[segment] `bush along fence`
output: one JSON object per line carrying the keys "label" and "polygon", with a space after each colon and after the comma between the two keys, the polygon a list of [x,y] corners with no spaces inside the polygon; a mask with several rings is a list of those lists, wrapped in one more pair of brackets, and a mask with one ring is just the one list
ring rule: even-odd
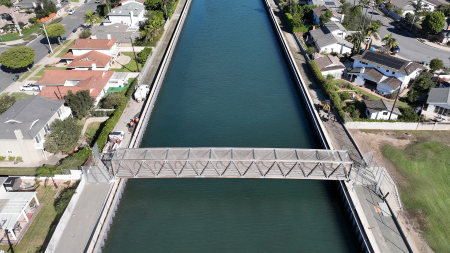
{"label": "bush along fence", "polygon": [[137,84],[137,78],[129,85],[128,89],[119,92],[123,92],[126,98],[126,101],[115,110],[112,117],[106,121],[106,123],[98,137],[97,141],[99,149],[100,150],[102,150],[108,139],[108,137],[109,133],[113,131],[120,118],[126,107]]}
{"label": "bush along fence", "polygon": [[321,89],[325,92],[332,102],[334,107],[338,111],[341,118],[345,120],[345,113],[342,109],[342,102],[340,97],[338,93],[336,92],[334,84],[323,76],[314,60],[312,60],[308,62],[308,63],[313,73],[314,78],[316,82],[320,85]]}

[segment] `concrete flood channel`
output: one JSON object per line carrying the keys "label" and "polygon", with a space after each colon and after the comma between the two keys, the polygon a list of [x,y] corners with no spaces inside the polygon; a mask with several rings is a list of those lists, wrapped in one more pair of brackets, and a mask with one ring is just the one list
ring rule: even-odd
{"label": "concrete flood channel", "polygon": [[[306,98],[306,92],[296,85],[296,79],[283,48],[264,1],[254,0],[250,2],[209,0],[193,0],[185,22],[177,24],[183,28],[176,46],[170,54],[171,60],[161,71],[160,81],[147,109],[148,118],[144,120],[145,130],[138,131],[132,142],[135,147],[247,147],[298,148],[315,148],[328,147],[326,139],[320,129]],[[103,247],[102,252],[336,252],[364,252],[359,241],[363,235],[355,234],[354,225],[358,222],[347,217],[348,205],[342,186],[333,182],[307,180],[214,179],[129,179]]]}

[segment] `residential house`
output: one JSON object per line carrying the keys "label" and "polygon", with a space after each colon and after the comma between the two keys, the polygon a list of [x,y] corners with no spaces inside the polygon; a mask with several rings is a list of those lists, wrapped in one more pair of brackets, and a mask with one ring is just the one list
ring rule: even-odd
{"label": "residential house", "polygon": [[364,102],[366,106],[366,114],[367,118],[371,119],[384,120],[389,120],[389,116],[390,120],[395,120],[399,117],[398,116],[402,115],[397,106],[393,109],[391,118],[390,116],[393,106],[394,102],[388,101],[381,99],[377,100],[364,100]]}
{"label": "residential house", "polygon": [[45,141],[45,135],[51,131],[50,126],[53,121],[57,119],[63,120],[71,115],[71,108],[64,106],[64,100],[52,100],[38,96],[34,96],[27,99],[19,100],[4,113],[0,117],[0,150],[0,156],[9,156],[22,157],[23,161],[29,163],[35,163],[47,158],[43,145]]}
{"label": "residential house", "polygon": [[330,55],[326,55],[326,56],[321,57],[314,60],[316,63],[323,76],[326,77],[327,75],[331,75],[336,79],[340,79],[342,76],[345,69],[345,67],[343,63],[341,63],[338,57]]}
{"label": "residential house", "polygon": [[327,53],[336,52],[340,54],[349,53],[352,51],[353,44],[345,40],[346,35],[347,31],[341,24],[333,21],[330,21],[323,26],[317,29],[310,30],[311,39],[314,43],[319,53]]}
{"label": "residential house", "polygon": [[307,4],[310,5],[321,6],[325,6],[335,11],[336,12],[340,12],[342,7],[342,3],[338,0],[307,0]]}
{"label": "residential house", "polygon": [[[409,0],[392,0],[392,5],[393,3],[396,8],[394,9],[402,9],[404,10],[403,17],[407,13],[415,14],[414,13],[414,8],[409,4]],[[437,10],[437,7],[441,4],[445,3],[445,1],[442,2],[438,0],[422,0],[422,5],[423,11],[428,11],[433,12]],[[412,2],[417,3],[417,0],[413,0]]]}
{"label": "residential house", "polygon": [[91,28],[91,39],[117,39],[116,43],[118,47],[131,47],[133,42],[140,36],[139,27],[131,27],[124,24],[120,24],[116,23],[108,26],[95,26]]}
{"label": "residential house", "polygon": [[10,13],[9,8],[8,8],[4,6],[0,6],[0,28],[2,28],[6,25],[12,25],[21,22],[24,24],[24,27],[28,26],[30,23],[29,24],[29,19],[34,17],[37,16],[33,13],[29,14],[22,12],[16,12]]}
{"label": "residential house", "polygon": [[328,11],[331,11],[332,15],[331,19],[329,20],[332,21],[342,23],[343,19],[345,15],[337,13],[335,10],[326,6],[319,6],[313,9],[312,9],[314,21],[314,24],[318,25],[319,23],[320,25],[320,16]]}
{"label": "residential house", "polygon": [[414,62],[398,58],[385,54],[368,50],[365,50],[362,54],[353,56],[354,61],[352,70],[347,74],[350,76],[350,80],[359,86],[365,85],[378,91],[385,94],[390,94],[395,91],[400,89],[400,91],[406,87],[410,81],[414,79],[424,68],[421,64]]}
{"label": "residential house", "polygon": [[444,28],[439,34],[440,36],[440,41],[445,44],[446,44],[450,43],[450,18],[447,18]]}
{"label": "residential house", "polygon": [[[41,3],[37,0],[20,0],[18,1],[13,1],[15,9],[25,10],[34,9]],[[58,8],[62,6],[61,2],[63,2],[64,5],[68,5],[68,2],[66,2],[58,0],[49,0],[54,3]]]}
{"label": "residential house", "polygon": [[89,91],[91,97],[95,99],[95,106],[107,92],[110,87],[117,87],[126,84],[126,76],[119,81],[117,79],[112,78],[115,72],[113,71],[85,70],[46,70],[43,77],[36,82],[35,84],[42,86],[39,96],[54,100],[61,100],[65,98],[70,90],[74,93],[78,91],[85,90]]}
{"label": "residential house", "polygon": [[75,39],[75,44],[70,47],[70,51],[62,56],[61,59],[66,61],[68,63],[67,67],[68,69],[83,70],[108,70],[114,62],[119,54],[120,50],[117,46],[117,39]]}
{"label": "residential house", "polygon": [[429,94],[427,101],[428,106],[426,110],[426,111],[435,113],[446,116],[450,116],[450,87],[448,88],[431,88]]}
{"label": "residential house", "polygon": [[102,21],[102,25],[107,26],[118,23],[119,24],[123,24],[136,27],[139,26],[140,22],[146,21],[144,16],[145,12],[145,7],[143,3],[135,1],[126,1],[119,6],[113,9],[107,14],[106,18]]}

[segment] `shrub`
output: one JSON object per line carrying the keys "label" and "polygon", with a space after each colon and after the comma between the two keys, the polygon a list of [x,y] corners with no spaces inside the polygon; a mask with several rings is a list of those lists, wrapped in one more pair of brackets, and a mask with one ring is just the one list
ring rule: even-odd
{"label": "shrub", "polygon": [[406,108],[399,108],[399,109],[402,114],[399,118],[401,120],[407,122],[414,122],[418,121],[419,117],[412,108],[408,107]]}
{"label": "shrub", "polygon": [[346,101],[344,100],[349,100],[350,98],[350,94],[347,92],[340,92],[339,95],[341,99],[341,100]]}
{"label": "shrub", "polygon": [[16,159],[17,162],[23,162],[23,160],[21,156],[17,156]]}
{"label": "shrub", "polygon": [[396,99],[398,91],[395,91],[390,94],[386,96],[388,97],[386,98],[391,99]]}
{"label": "shrub", "polygon": [[0,161],[4,161],[6,158],[6,156],[0,156]]}
{"label": "shrub", "polygon": [[430,60],[430,68],[435,71],[442,69],[444,67],[443,62],[443,61],[437,58]]}
{"label": "shrub", "polygon": [[347,112],[351,114],[352,112],[356,110],[356,107],[354,105],[350,105],[345,107],[344,106],[343,111]]}
{"label": "shrub", "polygon": [[152,52],[152,48],[150,47],[145,47],[142,51],[137,54],[137,59],[138,63],[139,63],[143,65],[144,65],[147,60],[150,54],[151,56]]}
{"label": "shrub", "polygon": [[400,8],[401,9],[397,9],[396,12],[397,14],[402,15],[404,12],[404,10]]}
{"label": "shrub", "polygon": [[332,81],[335,77],[333,75],[329,74],[326,76],[326,79]]}
{"label": "shrub", "polygon": [[351,117],[354,118],[359,118],[360,114],[359,110],[355,110],[351,113]]}
{"label": "shrub", "polygon": [[124,94],[120,92],[116,92],[107,96],[102,102],[102,108],[107,109],[116,109],[116,108],[124,103],[126,99],[125,98]]}
{"label": "shrub", "polygon": [[91,36],[91,32],[89,30],[86,30],[82,31],[79,35],[79,39],[86,39],[90,37]]}
{"label": "shrub", "polygon": [[362,95],[362,98],[365,100],[370,100],[370,96],[366,95]]}
{"label": "shrub", "polygon": [[15,161],[15,156],[8,156],[8,159],[10,162]]}
{"label": "shrub", "polygon": [[338,52],[331,52],[330,54],[334,56],[337,56],[338,54]]}

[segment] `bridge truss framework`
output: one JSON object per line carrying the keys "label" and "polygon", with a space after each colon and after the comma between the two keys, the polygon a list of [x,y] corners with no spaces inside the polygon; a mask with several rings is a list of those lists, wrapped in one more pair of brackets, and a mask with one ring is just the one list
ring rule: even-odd
{"label": "bridge truss framework", "polygon": [[352,163],[347,150],[294,149],[245,148],[131,148],[129,149],[118,149],[112,156],[110,162],[113,175],[117,177],[128,178],[189,178],[196,177],[219,178],[280,178],[334,180],[347,180],[351,171]]}

